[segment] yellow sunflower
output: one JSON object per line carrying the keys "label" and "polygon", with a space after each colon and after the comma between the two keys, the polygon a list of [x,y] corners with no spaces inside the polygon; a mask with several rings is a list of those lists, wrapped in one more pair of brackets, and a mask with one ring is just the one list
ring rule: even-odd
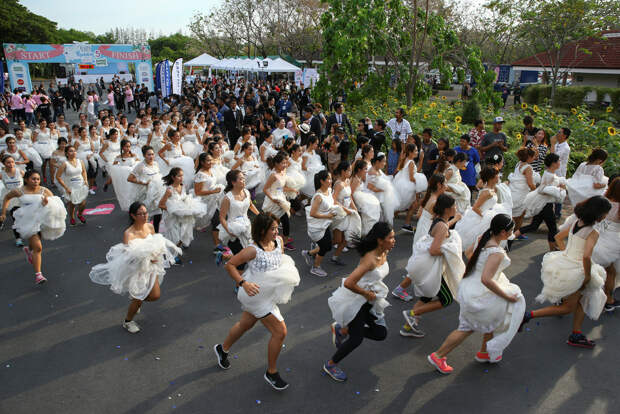
{"label": "yellow sunflower", "polygon": [[454,131],[455,132],[457,132],[457,134],[460,130],[458,123],[456,126],[455,124]]}
{"label": "yellow sunflower", "polygon": [[441,113],[440,113],[438,114],[437,115],[438,119],[442,119],[442,117],[443,117]]}
{"label": "yellow sunflower", "polygon": [[517,133],[516,136],[517,139],[520,140],[522,139],[522,137],[521,133]]}
{"label": "yellow sunflower", "polygon": [[582,121],[583,121],[584,118],[583,118],[582,114],[579,114],[578,117],[579,120]]}
{"label": "yellow sunflower", "polygon": [[521,109],[525,109],[524,110],[528,108],[527,104],[524,102],[521,104]]}
{"label": "yellow sunflower", "polygon": [[610,127],[612,126],[608,127],[608,133],[610,136],[614,136],[618,133],[617,132],[614,127]]}
{"label": "yellow sunflower", "polygon": [[435,108],[437,104],[435,102],[431,102],[429,106],[431,108]]}
{"label": "yellow sunflower", "polygon": [[447,98],[446,96],[442,96],[441,99],[445,101]]}
{"label": "yellow sunflower", "polygon": [[428,119],[428,114],[425,113],[423,116],[424,119]]}
{"label": "yellow sunflower", "polygon": [[573,115],[576,115],[577,113],[577,109],[575,108],[571,108],[571,111]]}
{"label": "yellow sunflower", "polygon": [[606,108],[606,112],[609,113],[611,113],[613,109],[610,105],[609,107]]}
{"label": "yellow sunflower", "polygon": [[534,105],[533,108],[534,112],[537,113],[538,113],[540,109],[539,108],[537,105]]}
{"label": "yellow sunflower", "polygon": [[441,124],[441,128],[447,128],[446,122],[444,121],[442,121]]}
{"label": "yellow sunflower", "polygon": [[593,118],[590,123],[590,126],[594,126],[595,125],[595,121]]}
{"label": "yellow sunflower", "polygon": [[462,121],[462,117],[460,116],[456,116],[455,118],[455,122],[457,123],[461,123]]}

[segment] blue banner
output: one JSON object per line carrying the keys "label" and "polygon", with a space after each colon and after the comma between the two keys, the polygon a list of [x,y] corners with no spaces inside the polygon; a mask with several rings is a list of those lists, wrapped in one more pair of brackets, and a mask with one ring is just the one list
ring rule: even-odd
{"label": "blue banner", "polygon": [[162,63],[160,61],[155,67],[155,89],[156,91],[160,91],[161,89],[161,76],[160,72]]}
{"label": "blue banner", "polygon": [[167,97],[171,95],[172,91],[172,84],[171,75],[170,60],[165,60],[161,63],[160,74],[160,78],[161,76],[160,82],[162,94],[162,97]]}

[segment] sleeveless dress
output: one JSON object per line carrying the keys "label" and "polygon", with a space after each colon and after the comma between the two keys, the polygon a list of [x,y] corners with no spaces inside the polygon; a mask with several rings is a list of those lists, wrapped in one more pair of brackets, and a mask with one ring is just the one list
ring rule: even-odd
{"label": "sleeveless dress", "polygon": [[371,184],[375,187],[382,190],[381,192],[375,192],[375,195],[380,202],[382,207],[382,219],[392,225],[393,225],[394,214],[400,204],[400,199],[399,195],[395,190],[391,180],[381,171],[376,175],[368,174],[367,179],[369,184]]}
{"label": "sleeveless dress", "polygon": [[89,164],[93,170],[96,170],[97,166],[96,158],[93,156],[93,152],[91,149],[91,142],[88,136],[85,141],[79,139],[73,142],[75,143],[79,141],[79,145],[77,149],[77,158],[81,160],[88,169]]}
{"label": "sleeveless dress", "polygon": [[413,283],[416,296],[431,298],[437,295],[440,289],[442,278],[444,278],[453,297],[456,297],[458,290],[458,286],[465,270],[465,265],[462,258],[462,249],[460,236],[455,230],[449,230],[449,236],[443,242],[441,246],[441,255],[436,256],[432,256],[429,251],[434,239],[430,234],[432,229],[429,229],[426,235],[422,237],[413,245],[412,254],[408,261],[406,268],[408,276]]}
{"label": "sleeveless dress", "polygon": [[117,139],[116,143],[110,140],[106,141],[108,145],[106,149],[103,154],[107,161],[103,161],[105,162],[104,168],[108,173],[111,168],[116,157],[120,155],[121,151],[120,150],[120,141]]}
{"label": "sleeveless dress", "polygon": [[156,155],[158,153],[160,149],[164,146],[164,138],[162,133],[157,134],[154,130],[151,137],[151,141],[150,145],[153,149]]}
{"label": "sleeveless dress", "polygon": [[525,217],[527,218],[532,217],[540,213],[547,203],[562,203],[566,195],[566,191],[558,186],[566,180],[548,171],[545,171],[542,177],[540,186],[528,193],[525,199]]}
{"label": "sleeveless dress", "polygon": [[290,204],[287,200],[283,190],[286,181],[286,177],[279,177],[275,174],[275,181],[273,182],[269,191],[272,197],[276,199],[279,203],[273,201],[265,195],[263,202],[262,210],[267,213],[267,212],[272,213],[275,217],[279,218],[286,214],[290,215]]}
{"label": "sleeveless dress", "polygon": [[429,233],[432,224],[433,218],[432,214],[425,208],[422,208],[422,212],[420,218],[417,223],[413,241],[414,247],[418,240],[419,240]]}
{"label": "sleeveless dress", "polygon": [[176,146],[171,143],[172,147],[170,150],[165,151],[164,157],[165,157],[169,164],[168,164],[160,157],[157,158],[162,175],[165,176],[169,173],[172,168],[177,167],[181,168],[183,171],[183,182],[186,189],[190,189],[193,183],[195,171],[194,168],[194,163],[193,159],[187,156],[184,156],[180,144]]}
{"label": "sleeveless dress", "polygon": [[319,197],[320,201],[318,210],[318,214],[322,215],[326,215],[333,212],[338,208],[344,213],[340,207],[334,205],[331,188],[330,188],[327,195],[321,193],[317,191],[308,206],[305,207],[307,223],[307,231],[308,235],[313,242],[317,242],[322,239],[325,233],[329,228],[332,222],[332,219],[320,218],[315,218],[310,215],[311,207],[315,199]]}
{"label": "sleeveless dress", "polygon": [[243,274],[244,280],[259,285],[259,293],[253,296],[249,296],[242,287],[238,289],[237,297],[241,304],[243,310],[258,318],[262,318],[271,313],[280,321],[284,321],[278,305],[289,302],[294,288],[299,285],[300,277],[292,258],[282,252],[282,242],[280,236],[276,240],[276,248],[272,251],[265,251],[254,243],[249,245],[256,250],[256,257],[248,263],[248,267]]}
{"label": "sleeveless dress", "polygon": [[[213,169],[211,169],[212,174],[210,175],[202,171],[197,172],[194,179],[194,183],[202,183],[202,191],[211,191],[220,188],[220,192],[208,195],[197,196],[207,207],[207,213],[203,216],[197,219],[197,228],[205,228],[210,222],[217,209],[219,208],[223,195],[224,186],[216,183],[216,178],[213,173]],[[196,194],[194,192],[192,188],[192,194]]]}
{"label": "sleeveless dress", "polygon": [[[328,300],[328,304],[331,311],[333,319],[342,326],[347,326],[355,317],[363,305],[367,302],[366,298],[361,295],[355,293],[344,286],[345,279],[342,279],[341,286],[336,289]],[[384,319],[384,309],[390,305],[386,298],[389,291],[383,280],[389,274],[389,266],[387,260],[384,264],[364,274],[358,282],[357,285],[363,289],[375,292],[376,298],[372,305],[370,313],[379,320]]]}
{"label": "sleeveless dress", "polygon": [[138,134],[137,144],[138,146],[138,150],[140,150],[143,146],[147,144],[148,138],[151,133],[152,132],[150,128],[142,128],[138,126],[137,132]]}
{"label": "sleeveless dress", "polygon": [[[272,171],[269,168],[266,161],[264,163],[260,158],[260,151],[259,153],[259,165],[261,170],[260,175],[262,178],[261,182],[257,188],[257,192],[263,192],[263,187]],[[261,144],[261,148],[265,148],[264,151],[264,156],[265,160],[275,155],[279,152],[268,142],[266,141]]]}
{"label": "sleeveless dress", "polygon": [[183,136],[181,145],[185,154],[190,158],[195,159],[199,156],[202,151],[202,146],[199,142],[197,136],[194,134],[187,134]]}
{"label": "sleeveless dress", "polygon": [[492,191],[492,197],[485,201],[480,208],[482,216],[478,215],[471,207],[467,209],[461,220],[456,223],[455,229],[460,235],[462,242],[462,247],[464,251],[477,242],[479,236],[489,228],[491,220],[497,213],[494,208],[496,206],[498,198],[496,192],[489,189],[485,189],[481,191]]}
{"label": "sleeveless dress", "polygon": [[[4,197],[11,191],[20,189],[23,185],[23,178],[20,170],[16,168],[14,176],[9,176],[6,170],[2,170],[0,175],[1,179],[0,184],[0,200],[4,201]],[[16,197],[11,199],[7,208],[8,212],[9,211],[16,207],[19,207],[19,199],[20,198]]]}
{"label": "sleeveless dress", "polygon": [[[397,211],[402,211],[407,209],[412,205],[416,198],[416,194],[426,191],[428,183],[425,175],[417,172],[414,160],[407,160],[402,168],[395,176],[393,182],[393,187],[398,190],[399,198],[399,204],[397,207]],[[414,165],[414,174],[415,182],[411,181],[409,174],[409,166],[413,163]]]}
{"label": "sleeveless dress", "polygon": [[[292,157],[288,157],[289,165],[287,168],[286,181],[286,186],[293,189],[299,191],[303,188],[306,183],[306,179],[302,171],[301,164],[301,158],[296,162]],[[295,199],[299,193],[288,192],[286,195],[288,199]]]}
{"label": "sleeveless dress", "polygon": [[251,231],[251,224],[247,214],[251,201],[251,197],[248,190],[244,189],[245,197],[242,201],[236,200],[232,192],[228,192],[224,195],[229,199],[229,208],[226,220],[228,229],[232,233],[232,237],[222,225],[218,225],[219,235],[220,241],[225,245],[232,241],[239,239],[243,248],[248,246],[252,240]]}
{"label": "sleeveless dress", "polygon": [[241,165],[240,170],[244,173],[246,181],[246,188],[253,189],[259,186],[263,181],[263,172],[260,167],[259,161],[254,159],[249,161],[244,160]]}
{"label": "sleeveless dress", "polygon": [[[487,342],[487,350],[491,360],[496,360],[508,346],[517,332],[522,321],[525,310],[525,299],[518,285],[511,283],[502,271],[510,265],[510,260],[502,247],[483,247],[473,272],[462,279],[458,289],[457,300],[460,306],[459,323],[458,331],[475,331],[483,333],[494,333],[494,338]],[[518,295],[517,302],[512,303],[497,295],[487,288],[481,281],[482,274],[489,256],[495,253],[501,253],[503,258],[493,279],[507,295]]]}
{"label": "sleeveless dress", "polygon": [[[620,270],[620,220],[618,214],[620,203],[611,201],[612,207],[604,221],[600,223],[599,238],[594,248],[592,256],[592,260],[605,268],[614,264],[615,271]],[[620,278],[616,278],[616,284],[620,283]]]}
{"label": "sleeveless dress", "polygon": [[34,149],[38,152],[41,158],[45,160],[50,159],[52,154],[57,148],[56,142],[52,142],[52,139],[50,134],[50,130],[46,127],[45,131],[39,130],[36,140],[33,144]]}
{"label": "sleeveless dress", "polygon": [[[26,155],[29,160],[33,162],[33,167],[36,169],[40,169],[42,165],[43,161],[41,157],[38,152],[34,149],[33,144],[31,140],[24,137],[20,140],[16,140],[16,144],[18,148]],[[8,134],[5,138],[9,136]]]}
{"label": "sleeveless dress", "polygon": [[538,173],[534,173],[532,166],[527,163],[520,162],[517,165],[514,172],[510,174],[508,178],[509,182],[509,186],[512,196],[513,201],[512,212],[512,217],[519,217],[525,213],[526,207],[525,199],[531,190],[527,183],[524,173],[528,168],[532,169],[533,179]]}
{"label": "sleeveless dress", "polygon": [[128,244],[120,243],[112,246],[106,255],[106,263],[96,265],[90,270],[89,277],[94,283],[110,286],[110,290],[117,294],[123,294],[128,293],[132,299],[145,300],[158,280],[161,287],[167,267],[174,263],[175,256],[182,254],[181,249],[160,234],[154,234],[142,239],[133,239]]}
{"label": "sleeveless dress", "polygon": [[[535,299],[541,303],[547,301],[556,304],[566,297],[578,291],[582,286],[585,276],[583,265],[583,255],[587,236],[595,229],[591,226],[585,227],[574,233],[574,228],[579,220],[573,215],[567,219],[562,228],[570,227],[567,245],[565,250],[546,253],[543,258],[541,269],[541,277],[543,284],[542,292]],[[603,309],[606,299],[606,295],[603,288],[606,277],[605,270],[598,264],[592,261],[591,270],[591,280],[582,292],[580,302],[586,315],[593,320],[597,320]]]}
{"label": "sleeveless dress", "polygon": [[[580,202],[597,195],[603,195],[606,191],[609,178],[605,176],[603,168],[599,165],[588,165],[586,162],[582,162],[579,166],[571,178],[566,181],[566,186],[569,199],[573,207]],[[592,186],[595,184],[605,184],[605,187],[596,189]]]}
{"label": "sleeveless dress", "polygon": [[195,226],[196,219],[204,216],[207,212],[207,206],[199,199],[187,193],[183,186],[180,193],[170,186],[171,194],[166,203],[166,209],[163,214],[163,218],[165,225],[164,236],[174,243],[180,242],[188,247],[193,239],[193,230]]}
{"label": "sleeveless dress", "polygon": [[132,173],[138,181],[149,183],[145,186],[139,185],[137,196],[137,200],[144,200],[144,203],[150,216],[156,215],[162,213],[159,207],[159,202],[163,196],[166,188],[163,183],[158,164],[154,161],[151,166],[142,161],[133,168]]}
{"label": "sleeveless dress", "polygon": [[[24,161],[24,157],[20,154],[20,150],[18,149],[17,148],[15,152],[11,152],[7,149],[3,152],[3,157],[7,156],[11,156],[14,160],[16,163],[18,162],[22,162]],[[16,164],[16,168],[20,170],[25,172],[26,168],[26,164]]]}
{"label": "sleeveless dress", "polygon": [[302,154],[302,158],[307,158],[306,165],[306,170],[301,170],[305,178],[305,185],[301,188],[301,192],[308,197],[312,197],[316,191],[314,185],[314,175],[320,171],[325,169],[320,156],[316,152],[312,151],[312,153],[305,152]]}
{"label": "sleeveless dress", "polygon": [[68,194],[64,191],[64,187],[62,188],[63,192],[63,198],[68,202],[74,205],[77,205],[81,203],[87,198],[89,191],[88,185],[84,181],[82,172],[84,168],[82,161],[76,158],[75,159],[77,166],[74,166],[71,162],[67,161],[64,163],[65,167],[63,175],[63,180],[66,186],[70,188],[72,194]]}
{"label": "sleeveless dress", "polygon": [[27,194],[21,188],[19,200],[20,208],[15,211],[14,216],[14,223],[12,228],[16,230],[25,241],[40,232],[42,238],[46,240],[54,240],[60,237],[64,234],[66,227],[66,210],[64,204],[60,198],[56,196],[48,197],[48,202],[45,206],[42,204],[44,189],[42,188],[40,194]]}
{"label": "sleeveless dress", "polygon": [[462,180],[460,172],[457,167],[453,163],[447,168],[452,171],[452,175],[446,183],[447,187],[451,190],[450,195],[455,199],[456,203],[457,211],[463,215],[471,205],[471,193],[468,187]]}
{"label": "sleeveless dress", "polygon": [[135,201],[144,201],[144,198],[140,198],[143,194],[141,187],[143,187],[127,181],[128,177],[132,172],[139,161],[134,157],[129,157],[125,158],[120,155],[115,158],[116,164],[113,164],[109,171],[112,181],[115,194],[120,207],[122,211],[128,211],[131,204]]}
{"label": "sleeveless dress", "polygon": [[57,129],[59,133],[60,137],[68,138],[68,133],[69,132],[67,127],[66,126],[62,126],[62,127],[57,125]]}
{"label": "sleeveless dress", "polygon": [[360,214],[362,226],[361,232],[362,236],[366,235],[379,220],[381,216],[381,205],[379,201],[375,196],[373,192],[367,189],[365,183],[362,182],[356,189],[353,195],[354,202]]}
{"label": "sleeveless dress", "polygon": [[[352,244],[360,238],[362,226],[360,214],[356,211],[341,218],[335,217],[332,223],[332,228],[343,232],[346,242]],[[350,185],[345,185],[339,193],[337,199],[338,203],[346,208],[350,207],[352,200],[351,189]]]}

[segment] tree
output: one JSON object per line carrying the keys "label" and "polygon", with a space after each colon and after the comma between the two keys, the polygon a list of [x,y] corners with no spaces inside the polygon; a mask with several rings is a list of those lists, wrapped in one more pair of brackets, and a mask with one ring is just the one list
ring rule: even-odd
{"label": "tree", "polygon": [[55,41],[56,23],[42,16],[32,13],[24,6],[19,4],[18,0],[3,0],[0,10],[0,20],[2,23],[0,26],[0,38],[2,42],[23,43],[49,43]]}
{"label": "tree", "polygon": [[151,49],[152,59],[153,62],[158,62],[166,59],[173,61],[179,58],[187,59],[193,57],[192,50],[192,44],[195,40],[190,37],[178,33],[172,35],[159,37],[148,41]]}
{"label": "tree", "polygon": [[544,69],[552,85],[551,96],[551,103],[554,104],[556,87],[561,80],[578,62],[574,59],[573,63],[561,65],[562,61],[576,53],[577,47],[571,49],[566,46],[585,38],[595,36],[602,30],[618,24],[620,13],[616,0],[493,0],[486,6],[503,16],[509,16],[516,28],[516,37],[535,52],[542,52],[542,56],[536,55],[538,62]]}

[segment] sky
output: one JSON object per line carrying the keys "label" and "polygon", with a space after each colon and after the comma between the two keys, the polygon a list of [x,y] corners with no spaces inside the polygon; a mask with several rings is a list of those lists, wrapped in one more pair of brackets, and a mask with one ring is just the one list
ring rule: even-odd
{"label": "sky", "polygon": [[65,29],[71,28],[84,31],[90,31],[96,34],[102,34],[111,29],[117,27],[125,28],[132,27],[144,29],[148,32],[154,31],[158,33],[169,34],[178,32],[180,28],[183,32],[188,35],[188,26],[195,11],[206,13],[221,4],[223,0],[106,0],[102,1],[84,0],[22,0],[19,2],[33,12],[58,23],[58,27]]}

